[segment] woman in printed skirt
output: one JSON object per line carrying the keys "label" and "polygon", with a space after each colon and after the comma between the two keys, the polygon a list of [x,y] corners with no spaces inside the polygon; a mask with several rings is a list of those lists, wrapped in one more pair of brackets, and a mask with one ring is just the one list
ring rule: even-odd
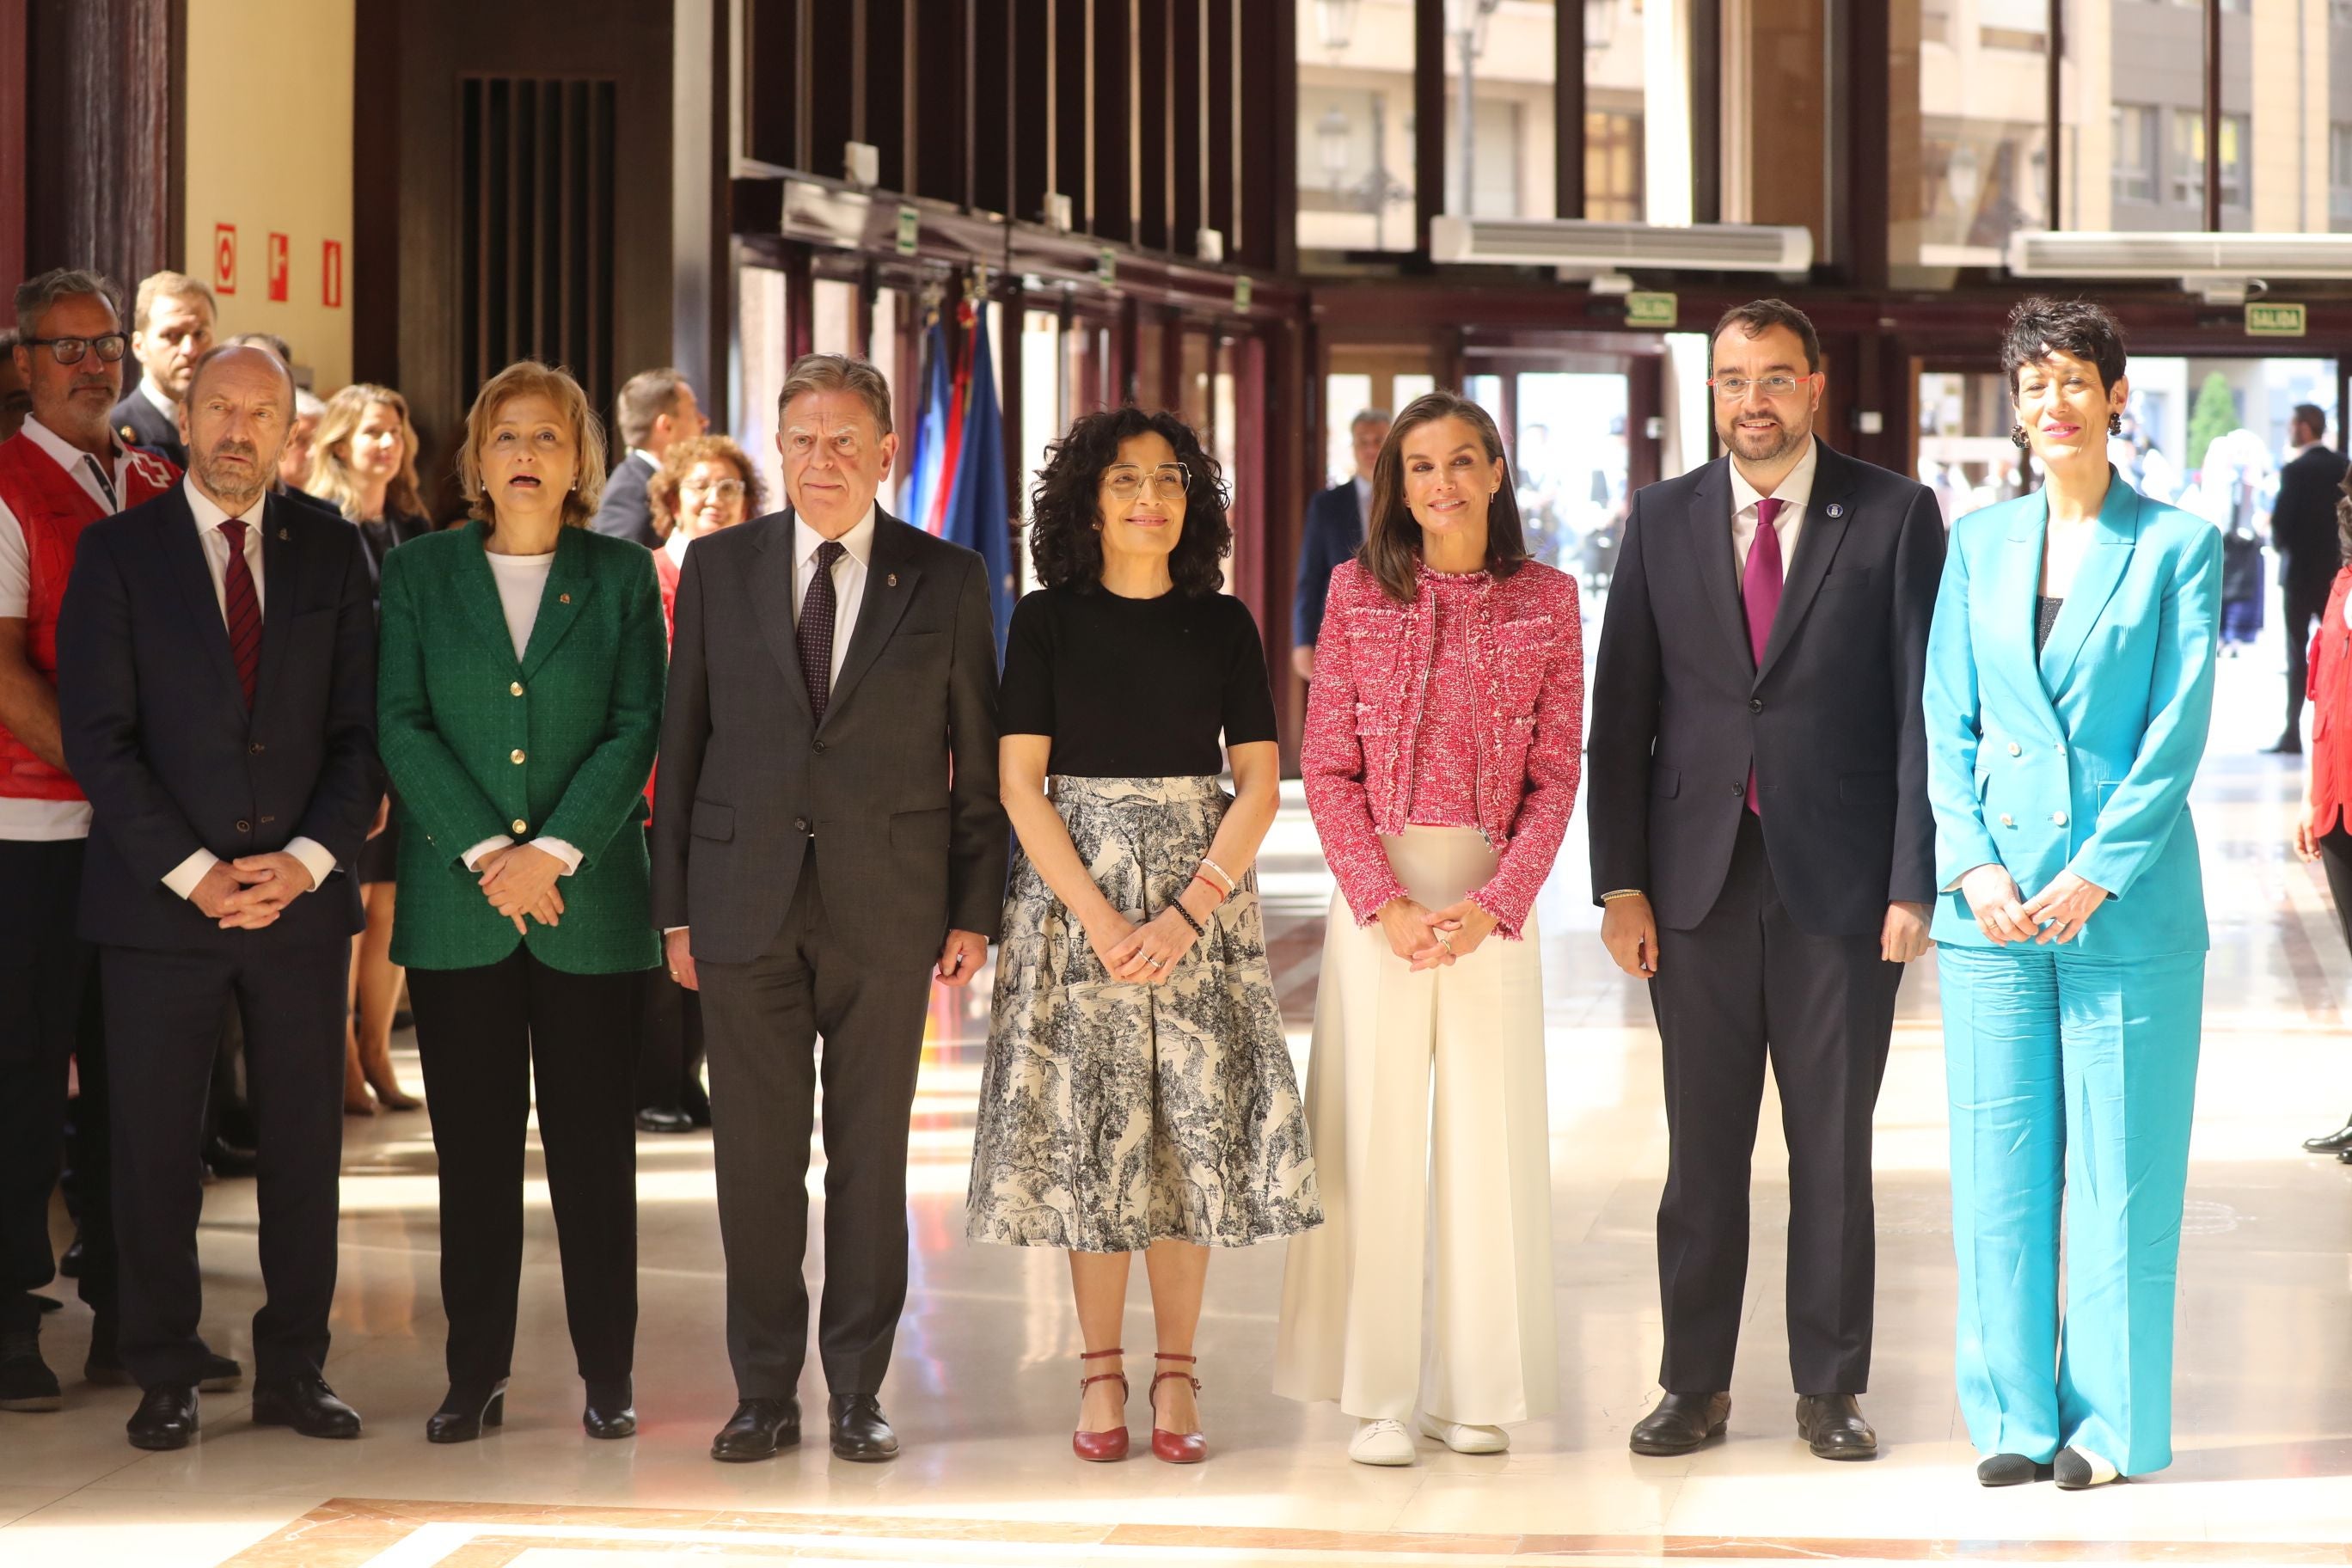
{"label": "woman in printed skirt", "polygon": [[[1421,1432],[1461,1454],[1501,1454],[1508,1426],[1549,1411],[1556,1380],[1541,979],[1533,905],[1562,841],[1579,780],[1583,696],[1581,618],[1574,579],[1528,558],[1499,434],[1487,413],[1459,395],[1438,391],[1402,410],[1376,460],[1366,546],[1334,573],[1310,696],[1303,768],[1307,801],[1335,877],[1315,1020],[1307,1100],[1328,1225],[1291,1247],[1281,1318],[1276,1391],[1300,1400],[1334,1399],[1360,1422],[1349,1456],[1365,1465],[1414,1464],[1416,1409]],[[1433,1227],[1436,1278],[1432,1354],[1423,1355],[1424,1253]]]}
{"label": "woman in printed skirt", "polygon": [[[1192,1372],[1209,1249],[1296,1234],[1320,1222],[1311,1157],[1269,969],[1251,864],[1277,809],[1277,730],[1259,632],[1245,605],[1218,591],[1232,537],[1220,469],[1180,419],[1129,408],[1082,416],[1052,451],[1033,498],[1032,548],[1044,589],[1024,598],[1013,615],[1002,689],[1001,794],[1020,841],[1006,906],[968,1204],[972,1240],[1067,1249],[1084,1349],[1075,1451],[1083,1460],[1119,1460],[1129,1451],[1121,1326],[1132,1255],[1145,1255],[1157,1327],[1150,1447],[1171,1464],[1204,1459]],[[1228,761],[1235,787],[1228,797],[1217,775]]]}

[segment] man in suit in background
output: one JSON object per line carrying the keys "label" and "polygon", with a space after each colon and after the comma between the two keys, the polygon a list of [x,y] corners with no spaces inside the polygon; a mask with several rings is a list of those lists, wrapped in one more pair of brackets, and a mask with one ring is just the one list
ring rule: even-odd
{"label": "man in suit in background", "polygon": [[1323,621],[1330,575],[1338,564],[1352,557],[1364,540],[1368,524],[1373,468],[1392,420],[1388,411],[1367,408],[1357,413],[1349,426],[1355,472],[1350,479],[1318,492],[1310,500],[1303,530],[1294,604],[1293,669],[1302,680],[1312,680],[1314,647]]}
{"label": "man in suit in background", "polygon": [[145,1394],[127,1429],[136,1447],[184,1447],[197,1428],[197,1388],[208,1363],[196,1247],[205,1092],[225,1011],[240,1008],[260,1147],[258,1250],[268,1299],[252,1325],[257,1367],[251,1418],[319,1437],[355,1437],[360,1420],[322,1379],[335,1276],[348,940],[363,926],[353,866],[383,790],[373,742],[375,631],[371,580],[357,532],[340,520],[269,492],[295,405],[291,376],[269,351],[239,345],[200,357],[188,384],[184,428],[195,465],[184,484],[84,531],[58,623],[58,698],[65,759],[95,810],[81,885],[80,931],[100,947],[110,1078],[122,1360]]}
{"label": "man in suit in background", "polygon": [[1877,1439],[1857,1406],[1869,1373],[1875,1279],[1870,1138],[1903,965],[1924,952],[1935,881],[1921,689],[1945,538],[1934,494],[1911,479],[1841,456],[1811,434],[1824,389],[1818,337],[1801,311],[1764,300],[1727,312],[1713,337],[1710,390],[1726,458],[1639,492],[1625,527],[1591,685],[1588,810],[1603,942],[1622,969],[1649,981],[1662,1042],[1671,1153],[1657,1228],[1664,1336],[1661,1403],[1633,1429],[1638,1454],[1684,1454],[1724,1430],[1748,1263],[1749,1170],[1768,1058],[1779,1088],[1790,1165],[1787,1315],[1799,1433],[1823,1459],[1871,1458]]}
{"label": "man in suit in background", "polygon": [[2271,515],[2272,537],[2281,557],[2281,583],[2288,665],[2286,724],[2280,740],[2266,751],[2275,754],[2302,753],[2301,721],[2308,676],[2307,660],[2313,622],[2324,614],[2336,574],[2344,563],[2336,513],[2347,463],[2344,455],[2325,446],[2326,414],[2319,406],[2308,403],[2296,405],[2290,418],[2290,443],[2302,449],[2282,468],[2277,498]]}
{"label": "man in suit in background", "polygon": [[139,384],[118,402],[111,414],[116,432],[124,442],[158,452],[184,471],[190,466],[179,412],[196,361],[214,345],[216,304],[208,287],[195,278],[168,270],[152,274],[140,283],[134,304],[130,347],[142,372]]}
{"label": "man in suit in background", "polygon": [[651,549],[664,542],[653,524],[647,488],[672,443],[703,435],[709,423],[700,413],[693,389],[676,368],[665,367],[638,373],[625,384],[615,397],[615,425],[628,452],[608,477],[598,510],[590,524],[597,532],[630,539]]}
{"label": "man in suit in background", "polygon": [[895,456],[887,382],[866,362],[814,353],[795,363],[780,394],[779,437],[789,510],[698,539],[677,588],[653,847],[653,910],[672,977],[701,993],[711,1085],[719,1207],[727,1261],[728,1342],[740,1403],[711,1448],[719,1461],[764,1460],[800,1438],[798,1388],[808,1342],[805,1190],[819,1035],[824,1038],[825,1278],[818,1335],[835,1455],[861,1462],[894,1458],[899,1446],[877,1403],[908,1284],[906,1159],[929,983],[969,984],[999,926],[1010,835],[997,789],[997,669],[988,574],[981,556],[888,517],[875,500]]}

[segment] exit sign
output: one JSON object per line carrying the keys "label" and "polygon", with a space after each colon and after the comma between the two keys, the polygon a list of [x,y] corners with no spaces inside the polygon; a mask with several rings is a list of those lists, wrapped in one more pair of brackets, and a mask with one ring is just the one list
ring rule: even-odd
{"label": "exit sign", "polygon": [[2244,306],[2244,330],[2249,336],[2302,338],[2307,333],[2306,306],[2299,303],[2250,302]]}
{"label": "exit sign", "polygon": [[1679,322],[1678,298],[1675,293],[1634,291],[1625,295],[1626,324],[1631,328],[1673,329]]}

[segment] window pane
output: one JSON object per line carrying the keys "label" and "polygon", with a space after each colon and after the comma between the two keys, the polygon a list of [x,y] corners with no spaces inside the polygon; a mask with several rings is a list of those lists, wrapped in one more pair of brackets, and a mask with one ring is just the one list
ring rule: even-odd
{"label": "window pane", "polygon": [[853,320],[858,306],[858,289],[855,284],[835,279],[817,279],[812,284],[813,342],[814,352],[847,354],[853,351]]}
{"label": "window pane", "polygon": [[1514,446],[1516,488],[1530,552],[1537,558],[1580,574],[1586,557],[1586,542],[1612,523],[1624,502],[1629,471],[1627,441],[1628,381],[1621,373],[1523,373],[1518,377],[1517,413],[1519,423]]}
{"label": "window pane", "polygon": [[1412,0],[1293,0],[1297,9],[1298,195],[1297,243],[1303,250],[1412,250],[1415,243],[1413,85],[1414,45]]}
{"label": "window pane", "polygon": [[1354,477],[1351,423],[1356,414],[1373,405],[1372,379],[1369,374],[1332,373],[1325,376],[1326,447],[1325,458],[1325,484],[1337,485]]}
{"label": "window pane", "polygon": [[1585,216],[1596,220],[1636,222],[1644,218],[1644,94],[1645,8],[1642,0],[1574,0],[1583,5],[1585,26]]}
{"label": "window pane", "polygon": [[775,437],[776,400],[787,374],[786,275],[780,269],[746,264],[738,268],[738,341],[733,437],[758,467],[772,506],[783,506],[781,462]]}
{"label": "window pane", "polygon": [[[1066,425],[1059,320],[1055,311],[1028,310],[1024,313],[1021,346],[1023,371],[1022,429],[1027,452],[1018,479],[1024,516],[1028,514],[1028,493],[1046,461],[1048,445],[1059,439]],[[1022,589],[1024,593],[1037,585],[1030,551],[1022,550]]]}
{"label": "window pane", "polygon": [[1923,0],[1916,44],[1896,32],[1898,65],[1915,65],[1919,103],[1918,140],[1915,148],[1899,138],[1893,147],[1891,259],[1895,266],[1942,268],[1999,265],[2011,232],[2048,222],[2046,102],[2048,23],[2046,0]]}
{"label": "window pane", "polygon": [[[1444,209],[1449,213],[1494,217],[1550,217],[1555,216],[1554,145],[1555,5],[1552,0],[1443,0],[1445,16],[1446,176]],[[1467,138],[1463,117],[1465,95],[1472,110]]]}

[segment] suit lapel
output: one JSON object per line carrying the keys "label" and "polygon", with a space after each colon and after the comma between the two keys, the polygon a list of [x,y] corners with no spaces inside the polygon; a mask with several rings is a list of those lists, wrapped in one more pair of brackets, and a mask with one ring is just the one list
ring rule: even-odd
{"label": "suit lapel", "polygon": [[753,610],[760,632],[804,721],[814,720],[797,650],[795,574],[796,521],[788,510],[765,519],[751,584]]}
{"label": "suit lapel", "polygon": [[875,534],[858,611],[838,678],[835,681],[827,710],[829,714],[841,707],[878,655],[909,604],[921,572],[913,563],[911,528],[877,509]]}
{"label": "suit lapel", "polygon": [[204,543],[197,535],[195,520],[183,488],[175,486],[170,493],[173,503],[161,520],[163,534],[159,552],[165,572],[178,588],[196,641],[219,677],[219,689],[243,715],[245,707],[220,601],[212,580]]}
{"label": "suit lapel", "polygon": [[2042,562],[2047,530],[2047,489],[2039,489],[2011,503],[2005,546],[1991,578],[1990,622],[2000,630],[1990,638],[1977,638],[1980,661],[2005,668],[2009,679],[2045,721],[2051,735],[2063,740],[2065,731],[2037,668],[2034,642]]}
{"label": "suit lapel", "polygon": [[455,590],[478,636],[509,659],[513,658],[512,644],[495,576],[487,560],[488,527],[478,520],[465,525],[475,547],[458,569]]}
{"label": "suit lapel", "polygon": [[1689,521],[1692,557],[1696,563],[1704,593],[1741,665],[1749,665],[1752,659],[1738,584],[1738,566],[1730,531],[1730,490],[1727,477],[1727,459],[1717,459],[1704,469],[1693,492]]}
{"label": "suit lapel", "polygon": [[1846,501],[1854,483],[1851,466],[1831,449],[1817,444],[1814,480],[1804,510],[1795,556],[1785,579],[1784,587],[1756,679],[1759,683],[1768,675],[1796,634],[1818,593],[1850,521]]}
{"label": "suit lapel", "polygon": [[256,695],[256,710],[273,689],[284,656],[296,604],[299,603],[298,582],[306,556],[280,509],[293,504],[272,496],[265,500],[261,519],[263,615]]}
{"label": "suit lapel", "polygon": [[559,535],[556,552],[520,664],[525,680],[531,679],[582,617],[594,584],[586,566],[587,549],[579,529],[565,527]]}
{"label": "suit lapel", "polygon": [[2063,689],[2088,636],[2128,569],[2136,543],[2141,499],[2111,468],[2108,489],[2090,542],[2078,566],[2050,638],[2038,660],[2043,688],[2053,697]]}

